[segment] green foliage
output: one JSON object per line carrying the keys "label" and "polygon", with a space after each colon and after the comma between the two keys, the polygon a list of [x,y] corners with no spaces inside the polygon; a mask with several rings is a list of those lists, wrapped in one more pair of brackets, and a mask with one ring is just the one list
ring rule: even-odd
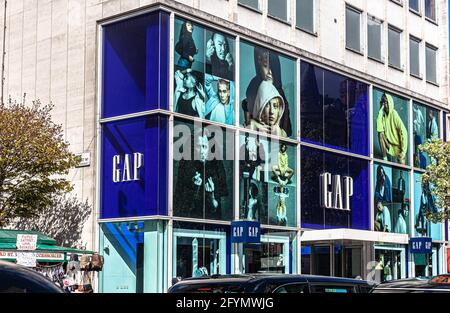
{"label": "green foliage", "polygon": [[421,176],[423,180],[428,180],[433,186],[432,193],[436,198],[436,207],[443,209],[439,212],[435,213],[430,212],[426,212],[427,219],[435,223],[444,221],[450,219],[450,144],[444,142],[440,139],[432,139],[431,141],[419,146],[420,150],[426,153],[430,156],[432,161],[430,165],[427,166],[427,172]]}
{"label": "green foliage", "polygon": [[72,187],[70,183],[65,177],[70,169],[76,165],[78,161],[75,155],[70,152],[68,148],[69,144],[64,140],[62,127],[53,123],[51,117],[52,104],[42,106],[39,100],[33,102],[31,106],[10,101],[5,104],[0,104],[0,227],[7,225],[14,219],[23,217],[28,218],[35,217],[52,204],[52,194],[71,191]]}

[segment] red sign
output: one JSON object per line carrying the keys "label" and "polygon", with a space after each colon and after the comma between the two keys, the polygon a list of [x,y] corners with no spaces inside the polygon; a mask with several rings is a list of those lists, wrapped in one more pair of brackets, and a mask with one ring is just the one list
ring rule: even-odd
{"label": "red sign", "polygon": [[450,249],[447,249],[447,270],[449,274],[450,272]]}

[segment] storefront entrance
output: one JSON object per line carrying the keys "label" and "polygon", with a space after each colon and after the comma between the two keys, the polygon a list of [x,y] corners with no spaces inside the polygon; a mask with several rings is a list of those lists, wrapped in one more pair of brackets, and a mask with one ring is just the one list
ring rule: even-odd
{"label": "storefront entrance", "polygon": [[375,280],[380,282],[399,279],[406,278],[406,265],[405,248],[398,247],[382,246],[375,246],[375,259],[376,263],[375,270]]}
{"label": "storefront entrance", "polygon": [[363,246],[361,243],[347,242],[319,243],[314,243],[302,246],[301,263],[302,274],[306,274],[353,278],[359,277],[363,277]]}
{"label": "storefront entrance", "polygon": [[432,253],[422,254],[414,254],[415,274],[416,277],[427,277],[431,276],[438,275],[438,251],[437,247],[432,247]]}
{"label": "storefront entrance", "polygon": [[200,232],[195,230],[178,229],[173,232],[173,277],[181,278],[194,277],[199,277],[205,275],[226,274],[226,233],[205,231]]}
{"label": "storefront entrance", "polygon": [[262,235],[260,244],[243,244],[241,255],[242,262],[241,263],[241,273],[290,273],[289,260],[289,237]]}

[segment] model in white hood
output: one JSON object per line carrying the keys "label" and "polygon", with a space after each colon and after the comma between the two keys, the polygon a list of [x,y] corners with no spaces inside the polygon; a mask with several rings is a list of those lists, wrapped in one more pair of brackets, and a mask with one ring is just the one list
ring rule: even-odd
{"label": "model in white hood", "polygon": [[252,118],[248,127],[251,129],[269,133],[275,135],[286,137],[286,132],[280,127],[279,123],[285,109],[285,104],[283,99],[274,85],[269,81],[262,81],[258,89],[258,90],[253,107]]}

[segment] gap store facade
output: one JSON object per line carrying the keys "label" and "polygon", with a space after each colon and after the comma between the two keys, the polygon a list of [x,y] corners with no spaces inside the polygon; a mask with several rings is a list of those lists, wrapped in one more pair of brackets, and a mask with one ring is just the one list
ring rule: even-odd
{"label": "gap store facade", "polygon": [[[424,215],[439,210],[431,193],[433,186],[422,180],[421,175],[432,159],[417,149],[420,144],[443,135],[447,116],[440,109],[334,71],[311,60],[305,59],[226,29],[214,28],[190,16],[160,9],[100,24],[99,75],[99,199],[100,251],[105,257],[105,267],[99,278],[99,291],[104,292],[165,292],[176,279],[203,275],[268,272],[313,274],[381,280],[430,275],[447,272],[446,255],[447,226],[429,222]],[[239,240],[234,221],[256,222],[257,240]],[[419,251],[411,249],[415,242],[427,242],[427,249]]]}

